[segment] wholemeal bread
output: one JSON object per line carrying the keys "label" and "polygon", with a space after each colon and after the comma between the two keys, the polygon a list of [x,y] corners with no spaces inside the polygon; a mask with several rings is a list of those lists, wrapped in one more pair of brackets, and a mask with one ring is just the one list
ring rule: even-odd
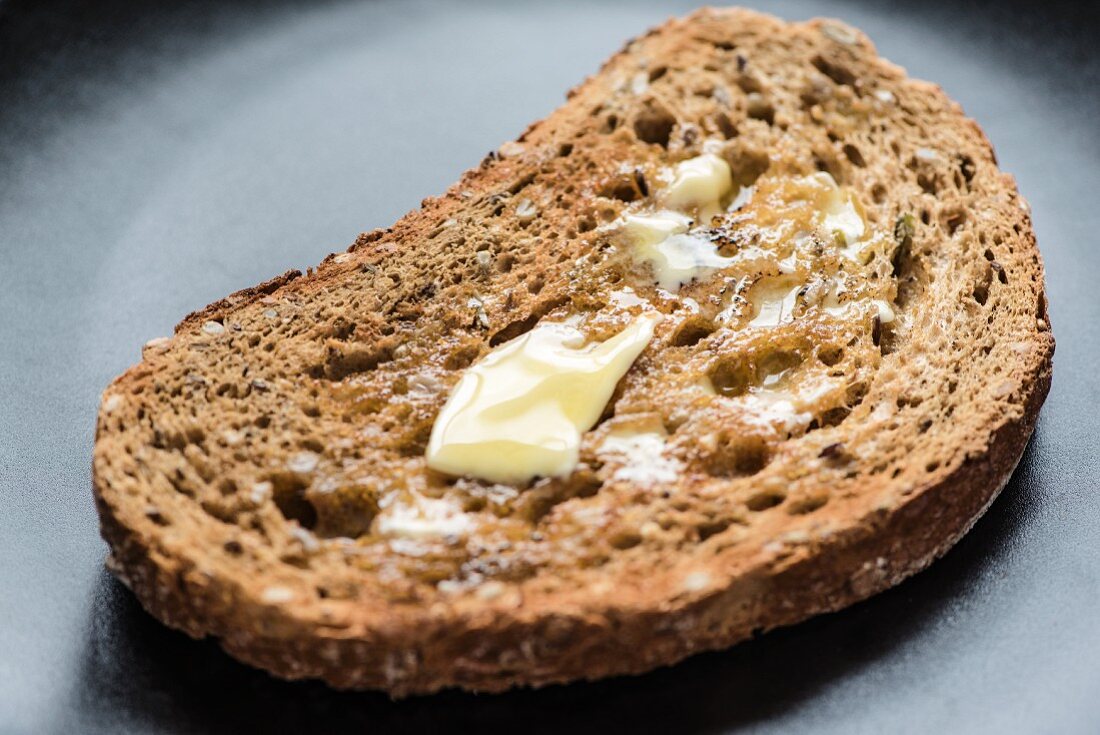
{"label": "wholemeal bread", "polygon": [[[641,672],[866,598],[924,568],[966,532],[1006,483],[1030,435],[1050,381],[1053,349],[1040,261],[1026,206],[978,126],[934,85],[909,79],[856,30],[829,19],[792,24],[745,10],[703,9],[630,41],[550,115],[388,229],[370,232],[305,275],[293,271],[192,313],[103,393],[94,452],[94,489],[111,568],[156,618],[194,637],[214,636],[232,656],[286,678],[320,678],[337,687],[383,689],[397,696],[454,687],[485,691]],[[660,315],[651,340],[618,383],[568,473],[508,483],[438,472],[424,459],[435,420],[460,378],[494,349],[544,324],[569,321],[593,344],[612,338],[642,313]],[[704,155],[727,164],[739,199],[691,225],[713,246],[714,267],[672,285],[632,253],[623,218],[661,201],[676,165]],[[833,185],[862,223],[851,236],[806,224],[802,188]],[[622,441],[623,427],[646,427],[647,442]],[[461,523],[432,527],[427,507]],[[415,517],[398,524],[397,507]]]}

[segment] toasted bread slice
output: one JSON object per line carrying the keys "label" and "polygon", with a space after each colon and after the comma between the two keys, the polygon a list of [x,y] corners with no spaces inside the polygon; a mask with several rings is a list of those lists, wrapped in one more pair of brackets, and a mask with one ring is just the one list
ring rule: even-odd
{"label": "toasted bread slice", "polygon": [[[1054,344],[1047,320],[1042,267],[1025,204],[977,125],[934,85],[905,78],[859,31],[829,19],[794,24],[744,10],[704,9],[629,42],[555,111],[389,229],[372,231],[304,276],[295,271],[229,297],[183,319],[172,338],[156,340],[103,395],[94,454],[94,491],[112,568],[156,618],[195,637],[214,636],[231,655],[285,678],[320,678],[337,687],[382,689],[398,695],[456,687],[485,691],[645,671],[858,601],[922,569],[963,535],[1005,485],[1028,439],[1050,382]],[[595,425],[583,428],[571,471],[505,483],[431,468],[426,457],[434,423],[459,380],[490,353],[545,324],[568,323],[593,345],[620,333],[642,314],[660,315],[648,344],[618,382]],[[737,198],[691,218],[692,247],[708,247],[705,268],[669,277],[629,234],[628,220],[667,206],[680,164],[724,160]]]}

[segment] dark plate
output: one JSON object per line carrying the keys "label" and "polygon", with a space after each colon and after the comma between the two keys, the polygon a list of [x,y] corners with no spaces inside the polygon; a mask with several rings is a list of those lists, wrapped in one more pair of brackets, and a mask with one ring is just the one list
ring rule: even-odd
{"label": "dark plate", "polygon": [[169,332],[180,316],[218,297],[343,248],[361,230],[387,225],[553,107],[627,37],[688,7],[684,2],[394,3],[99,2],[71,5],[0,0],[0,556],[0,732],[434,731],[464,727],[474,732],[721,732],[744,728],[765,732],[1099,732],[1100,723],[1100,472],[1097,379],[1100,289],[1100,29],[1096,11],[1031,2],[890,9],[870,3],[773,2],[762,8],[792,19],[834,14],[866,29],[885,56],[942,85],[983,125],[1032,206],[1047,273],[1058,352],[1054,387],[1017,475],[985,518],[947,557],[904,585],[855,608],[642,677],[497,696],[445,695],[396,703],[376,694],[335,693],[316,683],[284,684],[232,661],[211,642],[194,642],[159,625],[106,572],[90,494],[89,465],[98,392],[137,357],[143,341]]}

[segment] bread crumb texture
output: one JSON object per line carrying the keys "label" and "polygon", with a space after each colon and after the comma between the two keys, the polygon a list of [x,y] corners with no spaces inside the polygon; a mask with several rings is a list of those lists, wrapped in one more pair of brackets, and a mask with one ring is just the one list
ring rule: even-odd
{"label": "bread crumb texture", "polygon": [[[1053,348],[1039,259],[1027,207],[978,126],[938,89],[879,58],[863,33],[833,20],[789,24],[749,11],[704,9],[631,41],[551,115],[489,155],[446,193],[302,275],[292,272],[187,316],[172,337],[148,342],[141,362],[112,383],[102,398],[94,456],[95,493],[112,568],[157,618],[194,636],[213,635],[231,654],[286,678],[318,677],[342,688],[381,688],[398,695],[456,686],[484,690],[639,672],[861,599],[921,569],[965,532],[1008,480],[1049,386]],[[645,309],[663,313],[652,341],[619,383],[597,426],[584,434],[576,471],[516,487],[429,471],[423,458],[433,421],[466,367],[541,322],[571,320],[592,342],[609,339]],[[673,167],[705,150],[723,158],[745,200],[702,226],[725,266],[672,292],[658,287],[649,266],[633,259],[616,223],[657,196]],[[796,188],[823,172],[849,193],[866,227],[859,249],[804,225]]]}

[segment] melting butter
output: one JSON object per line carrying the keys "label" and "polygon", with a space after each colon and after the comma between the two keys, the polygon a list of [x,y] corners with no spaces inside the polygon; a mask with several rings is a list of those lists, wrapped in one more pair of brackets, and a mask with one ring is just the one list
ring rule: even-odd
{"label": "melting butter", "polygon": [[806,308],[816,306],[829,315],[847,318],[851,316],[853,308],[858,309],[869,303],[874,307],[881,323],[886,324],[895,321],[895,312],[887,301],[880,299],[857,299],[841,302],[837,292],[839,288],[835,282],[826,281],[824,294],[819,290],[816,298],[810,299],[811,288],[789,278],[764,279],[753,286],[748,295],[748,300],[755,314],[746,326],[757,328],[773,328],[793,320],[801,298],[804,293]]}
{"label": "melting butter", "polygon": [[801,184],[810,190],[813,205],[818,210],[821,229],[831,236],[843,247],[842,254],[853,260],[859,260],[859,254],[863,247],[861,243],[867,231],[865,222],[860,212],[854,195],[848,190],[839,186],[828,172],[818,172],[801,179]]}
{"label": "melting butter", "polygon": [[818,231],[829,242],[839,246],[841,254],[854,261],[861,262],[860,256],[867,243],[868,230],[858,200],[851,191],[838,185],[828,172],[817,172],[810,175],[778,180],[772,179],[757,185],[761,205],[753,208],[754,221],[763,228],[776,230],[790,237],[801,231]]}
{"label": "melting butter", "polygon": [[803,288],[803,284],[784,279],[774,282],[768,281],[758,284],[751,289],[749,300],[755,311],[755,316],[749,321],[747,326],[755,328],[775,328],[786,322],[793,320],[799,291]]}
{"label": "melting butter", "polygon": [[705,153],[697,157],[683,161],[677,164],[673,180],[663,194],[663,200],[667,207],[686,212],[697,212],[699,221],[708,222],[714,216],[723,212],[722,202],[732,192],[733,184],[731,171],[727,162],[718,155],[711,153]]}
{"label": "melting butter", "polygon": [[838,384],[828,380],[811,380],[801,385],[788,388],[769,386],[758,388],[734,400],[742,404],[748,417],[763,425],[778,425],[789,431],[808,425],[813,419],[812,406],[819,400],[832,391],[837,390]]}
{"label": "melting butter", "polygon": [[633,482],[640,485],[646,485],[675,482],[682,471],[682,464],[674,458],[665,456],[664,451],[668,434],[661,428],[650,430],[635,428],[621,428],[611,432],[600,445],[599,454],[615,455],[622,463],[613,473],[612,479]]}
{"label": "melting butter", "polygon": [[414,496],[410,501],[397,500],[392,501],[382,508],[374,521],[375,532],[381,535],[420,539],[438,537],[467,535],[474,527],[474,521],[458,504],[450,500]]}
{"label": "melting butter", "polygon": [[[721,398],[744,409],[743,417],[750,422],[763,427],[780,427],[787,431],[803,428],[813,420],[812,406],[829,393],[842,388],[842,383],[819,378],[811,378],[799,385],[789,385],[791,378],[786,375],[778,375],[775,380],[765,380],[763,385],[751,388],[745,395]],[[719,395],[708,378],[704,378],[697,386],[708,395]]]}
{"label": "melting butter", "polygon": [[[874,305],[878,317],[881,323],[888,324],[894,321],[896,317],[895,312],[891,305],[887,301],[880,299],[873,299],[870,303]],[[836,305],[827,305],[822,308],[827,313],[839,316],[847,316],[850,307],[857,304],[866,303],[861,301],[851,301],[844,304]]]}
{"label": "melting butter", "polygon": [[649,215],[628,214],[623,217],[622,230],[630,242],[637,247],[645,247],[658,245],[671,236],[686,233],[692,224],[691,217],[672,211],[660,211]]}
{"label": "melting butter", "polygon": [[659,212],[652,215],[627,215],[624,219],[624,231],[632,243],[634,259],[649,265],[660,288],[673,292],[695,279],[703,277],[729,264],[733,260],[719,255],[713,243],[705,237],[688,231],[690,221],[687,217],[671,212]]}
{"label": "melting butter", "polygon": [[595,424],[623,375],[650,341],[660,314],[643,313],[621,332],[603,343],[585,345],[584,335],[568,323],[541,323],[526,334],[502,345],[465,371],[434,424],[427,451],[428,467],[453,475],[468,475],[499,483],[520,483],[541,476],[563,476],[572,471],[578,462],[581,434]]}
{"label": "melting butter", "polygon": [[691,229],[698,222],[709,222],[712,217],[724,211],[723,203],[729,198],[734,186],[729,165],[720,157],[711,152],[677,164],[670,184],[658,197],[667,209],[647,214],[628,213],[621,218],[621,228],[635,260],[649,265],[660,288],[673,292],[695,279],[702,278],[730,263],[731,259],[719,255],[715,246],[708,238]]}

